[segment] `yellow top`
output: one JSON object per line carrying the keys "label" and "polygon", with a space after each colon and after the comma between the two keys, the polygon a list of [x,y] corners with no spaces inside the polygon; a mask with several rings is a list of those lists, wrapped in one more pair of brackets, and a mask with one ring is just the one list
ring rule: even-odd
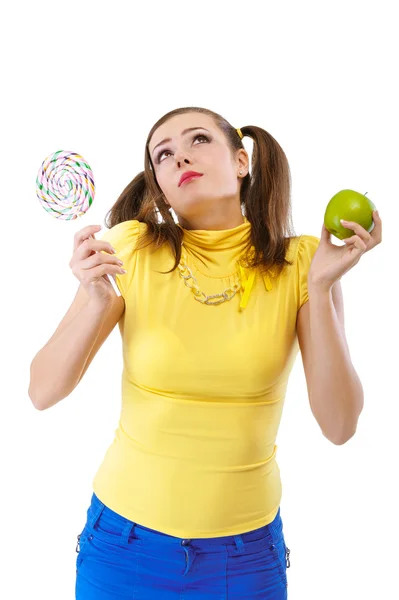
{"label": "yellow top", "polygon": [[[276,517],[282,494],[280,473],[276,460],[276,441],[289,375],[299,350],[296,328],[297,311],[307,299],[307,273],[320,239],[309,234],[292,238],[287,258],[295,263],[277,278],[243,271],[243,286],[232,299],[213,306],[198,302],[181,277],[179,269],[165,275],[156,271],[167,271],[173,267],[174,257],[167,243],[155,252],[150,245],[132,254],[139,235],[148,226],[134,219],[112,226],[101,238],[112,243],[128,274],[116,275],[116,281],[125,301],[125,311],[119,323],[123,346],[122,405],[120,418],[113,442],[109,447],[93,481],[94,492],[109,508],[136,523],[176,537],[204,538],[234,535],[265,526]],[[230,230],[183,230],[187,262],[202,292],[208,295],[222,292],[236,281],[237,261],[244,249],[252,225],[247,220]]]}

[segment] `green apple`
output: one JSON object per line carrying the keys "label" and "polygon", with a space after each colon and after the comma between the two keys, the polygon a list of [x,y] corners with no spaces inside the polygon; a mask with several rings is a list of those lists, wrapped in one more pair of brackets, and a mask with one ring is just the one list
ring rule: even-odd
{"label": "green apple", "polygon": [[349,189],[344,189],[335,194],[331,199],[327,205],[324,217],[324,224],[327,230],[337,238],[342,240],[355,235],[354,231],[346,228],[341,224],[340,219],[351,221],[358,223],[368,232],[372,230],[374,226],[372,211],[377,209],[372,201],[363,194]]}

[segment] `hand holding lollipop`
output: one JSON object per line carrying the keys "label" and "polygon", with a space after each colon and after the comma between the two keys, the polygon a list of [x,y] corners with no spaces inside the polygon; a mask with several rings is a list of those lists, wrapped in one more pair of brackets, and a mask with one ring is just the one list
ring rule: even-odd
{"label": "hand holding lollipop", "polygon": [[[52,216],[60,220],[74,220],[85,214],[93,202],[95,191],[94,179],[91,168],[81,155],[75,152],[60,150],[46,157],[39,170],[36,181],[36,194],[43,208]],[[100,249],[109,252],[110,244],[96,240],[93,233],[102,227],[88,226],[77,232],[74,239],[74,253],[70,265],[75,275],[87,288],[88,293],[103,301],[108,297],[110,290],[109,282],[118,296],[122,295],[111,275],[121,270],[115,271],[115,257],[110,261],[106,255],[100,254]]]}
{"label": "hand holding lollipop", "polygon": [[114,255],[114,249],[109,242],[95,239],[94,233],[102,227],[93,225],[86,227],[75,233],[74,240],[74,251],[69,265],[73,273],[84,287],[91,299],[101,305],[109,303],[114,295],[110,281],[110,275],[127,272],[122,268],[120,259]]}

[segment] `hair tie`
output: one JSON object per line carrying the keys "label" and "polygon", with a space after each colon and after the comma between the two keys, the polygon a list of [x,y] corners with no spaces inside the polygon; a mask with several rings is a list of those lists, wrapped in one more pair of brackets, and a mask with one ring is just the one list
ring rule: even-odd
{"label": "hair tie", "polygon": [[243,137],[244,137],[241,131],[242,130],[238,128],[237,130],[236,130],[241,140]]}

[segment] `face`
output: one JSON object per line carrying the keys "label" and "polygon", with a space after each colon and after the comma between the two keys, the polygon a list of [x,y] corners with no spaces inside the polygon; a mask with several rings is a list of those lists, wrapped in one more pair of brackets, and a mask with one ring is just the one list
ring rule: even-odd
{"label": "face", "polygon": [[[243,222],[239,195],[242,178],[248,173],[248,155],[244,149],[240,149],[232,156],[223,133],[216,126],[210,116],[199,113],[187,113],[174,116],[154,131],[149,143],[149,150],[156,179],[169,204],[174,210],[181,225],[188,229],[226,229],[234,227]],[[187,171],[196,171],[204,175],[191,179],[179,186],[181,175]],[[185,128],[199,128],[183,133]],[[162,142],[166,138],[170,138],[170,141]]]}

